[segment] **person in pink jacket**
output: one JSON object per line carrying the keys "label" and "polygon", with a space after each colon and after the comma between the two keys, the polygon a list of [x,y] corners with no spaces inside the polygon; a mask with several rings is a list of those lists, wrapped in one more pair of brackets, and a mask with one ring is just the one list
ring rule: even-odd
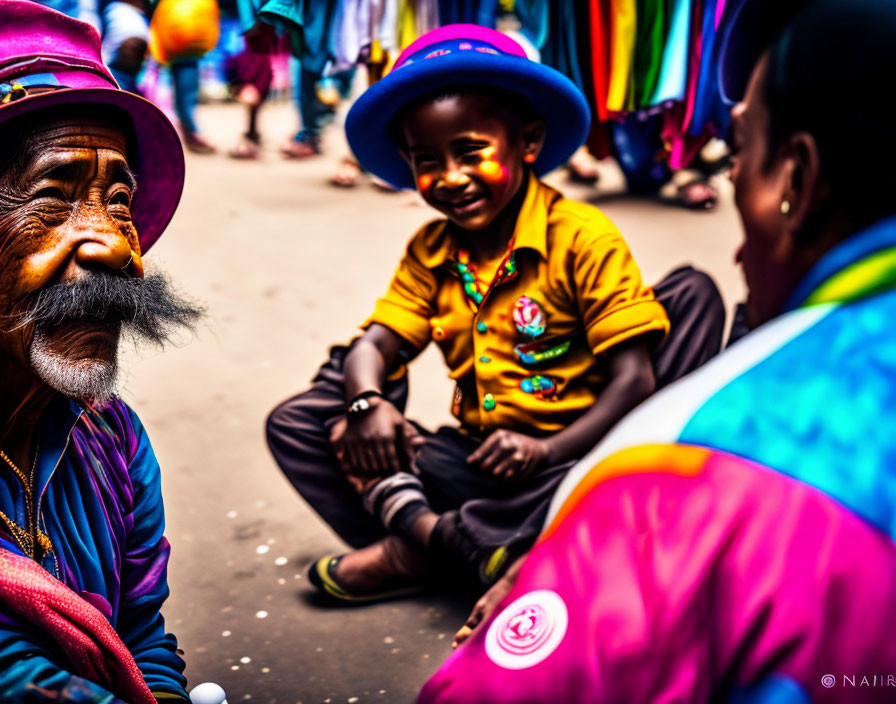
{"label": "person in pink jacket", "polygon": [[746,237],[737,254],[750,292],[745,308],[752,331],[705,366],[650,398],[619,423],[566,477],[554,497],[546,528],[527,558],[520,560],[480,603],[458,640],[462,644],[424,686],[420,704],[724,702],[730,704],[893,701],[896,691],[896,470],[896,355],[896,221],[892,94],[884,90],[895,68],[896,5],[872,0],[815,0],[804,4],[757,0],[743,3],[725,41],[720,74],[724,94],[734,99],[732,180]]}

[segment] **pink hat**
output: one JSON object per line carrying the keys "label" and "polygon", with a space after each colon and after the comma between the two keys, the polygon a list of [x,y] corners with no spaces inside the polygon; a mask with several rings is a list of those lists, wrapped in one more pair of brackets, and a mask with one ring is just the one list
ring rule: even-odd
{"label": "pink hat", "polygon": [[[132,219],[138,231],[142,254],[146,252],[161,235],[176,210],[184,185],[184,162],[181,144],[173,125],[155,105],[136,95],[120,89],[109,71],[102,63],[100,38],[94,28],[29,0],[0,0],[0,132],[4,123],[28,113],[56,106],[63,115],[66,106],[80,104],[113,106],[125,111],[134,126],[135,139],[129,161],[139,185],[132,207]],[[44,92],[28,93],[38,87]]]}

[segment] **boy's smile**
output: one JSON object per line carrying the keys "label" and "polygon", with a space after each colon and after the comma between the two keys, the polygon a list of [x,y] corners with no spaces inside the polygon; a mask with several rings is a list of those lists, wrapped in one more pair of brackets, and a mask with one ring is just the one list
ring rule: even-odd
{"label": "boy's smile", "polygon": [[527,163],[533,162],[541,145],[542,128],[539,123],[516,127],[492,97],[484,94],[461,94],[441,97],[421,104],[409,111],[402,122],[406,156],[413,170],[419,192],[426,202],[465,230],[481,230],[491,225],[511,202],[524,183]]}

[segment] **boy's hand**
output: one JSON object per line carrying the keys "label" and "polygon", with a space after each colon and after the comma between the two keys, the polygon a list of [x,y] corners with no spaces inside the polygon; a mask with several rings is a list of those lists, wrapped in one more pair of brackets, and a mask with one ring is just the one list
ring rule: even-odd
{"label": "boy's hand", "polygon": [[[372,475],[383,476],[401,471],[403,464],[412,466],[423,439],[397,408],[385,399],[372,399],[372,409],[357,419],[347,418],[338,422],[331,432],[331,439],[344,470],[350,475]],[[402,463],[402,454],[407,460]]]}
{"label": "boy's hand", "polygon": [[547,461],[549,453],[547,444],[543,441],[523,434],[501,429],[493,432],[482,445],[467,458],[467,463],[478,464],[482,470],[508,479],[525,477]]}
{"label": "boy's hand", "polygon": [[478,600],[463,627],[456,633],[451,646],[456,648],[470,637],[475,630],[480,624],[489,619],[496,608],[510,592],[515,585],[519,572],[527,553],[514,561],[503,576]]}

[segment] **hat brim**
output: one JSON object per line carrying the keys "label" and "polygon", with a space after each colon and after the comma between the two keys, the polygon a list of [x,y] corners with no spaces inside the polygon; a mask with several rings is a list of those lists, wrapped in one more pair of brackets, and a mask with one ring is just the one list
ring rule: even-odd
{"label": "hat brim", "polygon": [[145,254],[159,238],[171,220],[182,195],[185,175],[184,155],[180,140],[174,127],[162,111],[150,102],[132,93],[111,88],[59,89],[26,97],[4,106],[0,112],[0,130],[4,123],[28,113],[53,107],[77,104],[114,106],[124,111],[129,117],[133,125],[136,144],[130,146],[129,166],[136,176],[138,186],[131,208],[131,216],[138,233],[141,253]]}
{"label": "hat brim", "polygon": [[375,175],[397,188],[415,189],[412,171],[389,136],[388,127],[393,118],[400,109],[417,98],[439,88],[469,85],[501,88],[526,98],[533,110],[546,125],[544,146],[532,169],[540,176],[564,163],[586,139],[590,123],[590,111],[584,96],[571,80],[554,69],[518,56],[486,54],[474,51],[465,51],[403,65],[373,85],[359,97],[348,114],[345,127],[348,141],[353,153],[361,165]]}

